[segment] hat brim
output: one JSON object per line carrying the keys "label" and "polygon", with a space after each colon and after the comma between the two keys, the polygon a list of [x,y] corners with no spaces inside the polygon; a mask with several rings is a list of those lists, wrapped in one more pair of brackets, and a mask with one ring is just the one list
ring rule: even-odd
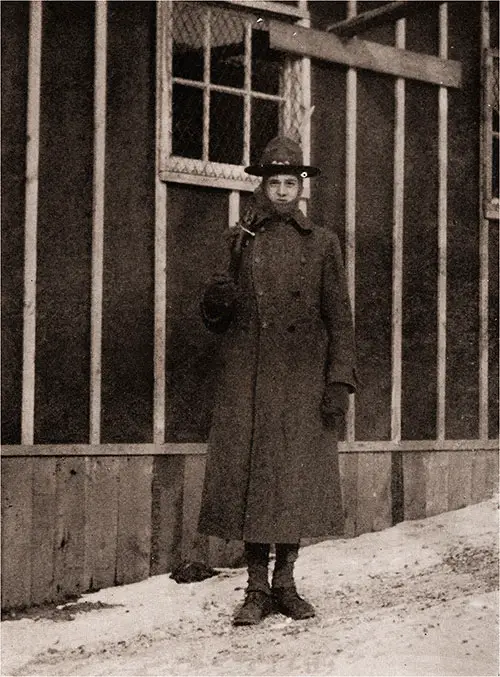
{"label": "hat brim", "polygon": [[251,165],[245,168],[245,172],[250,175],[264,177],[279,174],[290,174],[298,176],[302,178],[310,178],[320,174],[320,169],[312,166],[296,165],[273,163],[272,164],[258,165]]}

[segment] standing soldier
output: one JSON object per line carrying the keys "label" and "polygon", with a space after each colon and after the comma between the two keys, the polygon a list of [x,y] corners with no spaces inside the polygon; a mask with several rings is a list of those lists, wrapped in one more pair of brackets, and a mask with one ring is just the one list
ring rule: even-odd
{"label": "standing soldier", "polygon": [[[223,333],[222,361],[211,431],[199,526],[200,532],[226,539],[244,540],[248,572],[248,584],[245,599],[232,622],[237,625],[256,624],[275,609],[296,620],[316,615],[313,606],[297,594],[293,574],[301,538],[340,536],[344,530],[337,448],[337,429],[348,408],[349,396],[356,389],[353,324],[345,274],[338,238],[332,231],[314,226],[297,207],[303,190],[303,179],[320,174],[317,168],[303,165],[301,148],[290,138],[278,137],[269,142],[258,165],[247,167],[246,172],[263,178],[253,197],[253,205],[232,237],[229,272],[215,277],[202,298],[202,313],[207,328]],[[271,586],[268,577],[270,544],[276,545],[276,557]]]}

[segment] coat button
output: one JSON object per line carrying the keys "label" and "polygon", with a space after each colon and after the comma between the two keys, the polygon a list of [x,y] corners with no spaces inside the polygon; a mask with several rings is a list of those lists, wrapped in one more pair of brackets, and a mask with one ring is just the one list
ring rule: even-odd
{"label": "coat button", "polygon": [[262,290],[258,290],[257,295],[260,297],[262,297],[264,293]]}
{"label": "coat button", "polygon": [[256,263],[260,263],[260,259],[261,261],[260,257],[256,256],[254,259],[255,264]]}
{"label": "coat button", "polygon": [[265,329],[268,327],[268,322],[264,321],[263,321],[261,325],[262,328]]}

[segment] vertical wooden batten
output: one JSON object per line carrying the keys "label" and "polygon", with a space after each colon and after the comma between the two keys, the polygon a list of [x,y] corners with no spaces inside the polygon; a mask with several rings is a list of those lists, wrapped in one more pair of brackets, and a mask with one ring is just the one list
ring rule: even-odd
{"label": "vertical wooden batten", "polygon": [[484,213],[484,199],[487,193],[486,188],[488,179],[484,159],[489,153],[486,131],[488,129],[487,124],[488,107],[485,99],[488,95],[486,84],[486,73],[484,63],[486,52],[490,44],[490,29],[489,4],[487,0],[481,0],[481,57],[483,61],[481,72],[481,89],[484,97],[481,102],[482,110],[480,121],[480,189],[479,212],[479,266],[480,270],[479,279],[479,439],[487,439],[489,434],[488,411],[488,382],[489,360],[488,317],[489,274],[489,222]]}
{"label": "vertical wooden batten", "polygon": [[244,86],[245,90],[244,103],[243,144],[243,161],[244,165],[250,165],[251,109],[251,71],[252,49],[252,24],[246,21],[244,31],[245,29],[244,39],[245,43],[244,70]]}
{"label": "vertical wooden batten", "polygon": [[240,205],[240,191],[234,190],[229,193],[228,219],[228,224],[230,228],[234,227],[237,223],[239,219]]}
{"label": "vertical wooden batten", "polygon": [[40,125],[41,54],[42,42],[42,3],[33,0],[30,5],[28,68],[27,127],[26,162],[24,266],[23,350],[22,391],[21,444],[34,444],[35,366],[36,316],[37,238]]}
{"label": "vertical wooden batten", "polygon": [[[314,111],[314,107],[311,102],[311,59],[308,57],[303,57],[298,66],[301,70],[302,94],[303,117],[301,131],[301,140],[304,164],[308,165],[311,164],[311,118]],[[308,200],[310,197],[310,187],[308,184],[304,189],[301,201],[300,206],[306,216],[308,212]],[[300,9],[307,14],[308,11],[307,0],[299,0],[298,4]],[[304,18],[297,22],[298,25],[309,28],[311,24],[310,18]]]}
{"label": "vertical wooden batten", "polygon": [[[391,440],[398,442],[401,438],[401,404],[402,382],[402,314],[403,292],[403,235],[404,213],[404,175],[405,165],[404,161],[405,143],[405,79],[397,78],[395,82],[395,119],[394,142],[394,183],[393,206],[393,235],[392,290],[392,365],[391,416]],[[396,48],[405,49],[406,19],[401,19],[396,22]]]}
{"label": "vertical wooden batten", "polygon": [[[448,161],[448,95],[447,88],[442,86],[439,90],[438,107],[438,297],[437,301],[438,305],[437,390],[436,433],[438,440],[445,440],[446,414],[446,349],[447,311],[447,183]],[[448,3],[444,3],[439,6],[439,56],[446,60],[448,51]]]}
{"label": "vertical wooden batten", "polygon": [[[349,294],[353,310],[353,317],[355,320],[355,239],[356,217],[356,157],[357,145],[356,141],[357,121],[357,71],[353,68],[349,68],[346,75],[346,175],[345,192],[346,262],[346,270]],[[346,442],[352,442],[355,438],[355,397],[351,395],[349,410],[346,419]],[[356,0],[348,0],[347,9],[347,19],[356,15]]]}
{"label": "vertical wooden batten", "polygon": [[107,66],[107,0],[102,0],[95,5],[95,49],[94,94],[94,138],[93,195],[92,248],[91,307],[90,388],[90,444],[100,444],[101,388],[102,332],[103,281],[104,223],[105,156],[106,128],[106,88]]}
{"label": "vertical wooden batten", "polygon": [[[402,397],[402,350],[403,332],[402,328],[403,314],[403,242],[404,218],[405,147],[405,112],[406,86],[404,78],[396,78],[394,88],[394,119],[393,202],[393,229],[392,238],[393,248],[392,271],[392,295],[391,362],[391,440],[398,443],[401,439]],[[404,455],[394,451],[391,455],[390,484],[392,524],[396,524],[404,520]],[[406,41],[406,20],[402,18],[395,23],[395,44],[398,49],[405,49]]]}
{"label": "vertical wooden batten", "polygon": [[155,181],[155,235],[154,258],[154,383],[153,406],[153,440],[157,445],[165,442],[165,421],[166,387],[165,373],[166,363],[166,277],[167,255],[166,235],[167,213],[167,186],[160,178],[161,155],[162,141],[167,138],[168,128],[169,92],[167,86],[168,59],[169,50],[167,44],[168,19],[171,9],[168,4],[159,2],[157,6],[156,77],[156,152]]}
{"label": "vertical wooden batten", "polygon": [[211,39],[211,10],[208,8],[204,34],[204,71],[203,80],[204,82],[203,95],[203,159],[206,163],[209,159],[209,146],[210,124],[210,67],[211,53],[210,49]]}
{"label": "vertical wooden batten", "polygon": [[[309,165],[311,161],[311,117],[313,110],[311,102],[311,59],[308,57],[302,57],[301,62],[302,98],[303,116],[304,114],[301,138],[302,143],[304,164]],[[299,20],[298,25],[308,28],[310,27],[310,18]],[[307,0],[299,0],[299,8],[307,12]]]}

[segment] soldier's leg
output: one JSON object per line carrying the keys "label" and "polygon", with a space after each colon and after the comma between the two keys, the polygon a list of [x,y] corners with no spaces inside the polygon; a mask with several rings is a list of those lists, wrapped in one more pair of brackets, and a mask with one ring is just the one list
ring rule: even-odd
{"label": "soldier's leg", "polygon": [[276,560],[272,580],[272,593],[275,609],[288,616],[296,620],[300,620],[312,617],[315,615],[314,607],[301,597],[297,593],[294,577],[294,566],[298,556],[299,548],[299,544],[294,543],[292,544],[276,544]]}
{"label": "soldier's leg", "polygon": [[270,544],[256,543],[245,543],[245,554],[247,563],[248,577],[248,581],[244,603],[237,612],[233,620],[234,625],[252,625],[258,623],[272,611],[272,604],[271,593],[268,576],[268,572]]}

